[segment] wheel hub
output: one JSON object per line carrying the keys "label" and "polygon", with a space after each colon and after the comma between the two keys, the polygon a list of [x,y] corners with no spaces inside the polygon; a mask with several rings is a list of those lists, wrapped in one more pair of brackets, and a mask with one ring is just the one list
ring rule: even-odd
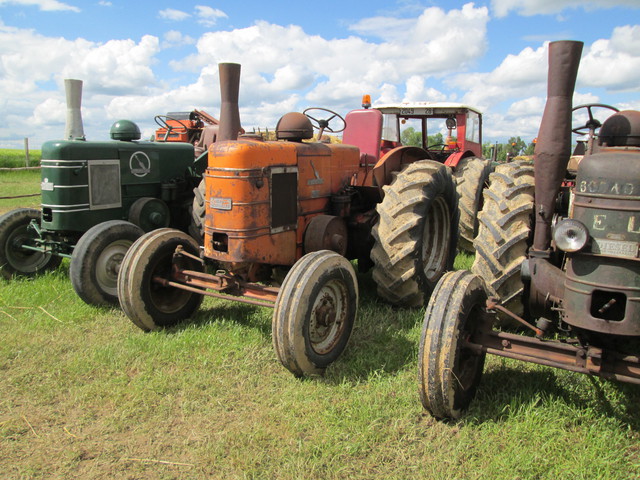
{"label": "wheel hub", "polygon": [[341,332],[343,328],[346,314],[345,292],[342,286],[339,282],[333,281],[324,286],[314,304],[311,314],[309,325],[309,339],[312,347],[318,354],[323,354],[331,350],[340,337]]}

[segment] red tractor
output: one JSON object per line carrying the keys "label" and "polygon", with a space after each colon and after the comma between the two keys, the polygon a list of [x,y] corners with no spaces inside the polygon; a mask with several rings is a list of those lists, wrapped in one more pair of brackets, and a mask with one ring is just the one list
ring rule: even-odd
{"label": "red tractor", "polygon": [[[372,138],[371,133],[352,129],[344,132],[343,143],[361,146],[362,138],[368,138],[372,143],[368,146],[367,153],[373,162],[383,157],[386,153],[403,145],[403,138],[408,131],[416,134],[415,143],[419,143],[419,156],[423,156],[426,150],[429,158],[443,163],[452,169],[459,196],[459,231],[458,248],[473,253],[473,241],[478,228],[478,213],[482,207],[482,192],[488,181],[488,177],[492,170],[491,160],[482,158],[482,114],[476,109],[463,104],[438,102],[413,102],[405,103],[379,105],[372,107],[382,113],[382,130],[379,138]],[[370,105],[369,97],[365,96],[363,103],[364,110],[355,110],[346,115],[347,125],[358,115],[366,115]],[[429,140],[437,142],[429,144]]]}
{"label": "red tractor", "polygon": [[[208,166],[193,206],[202,206],[204,241],[202,249],[190,236],[173,229],[159,229],[140,238],[125,256],[117,283],[120,304],[129,318],[144,331],[171,326],[189,317],[200,305],[203,294],[274,308],[272,335],[274,346],[281,363],[296,375],[320,373],[342,353],[349,339],[357,309],[358,283],[351,259],[362,272],[374,265],[374,277],[395,303],[406,305],[422,305],[443,273],[451,269],[456,251],[458,206],[455,184],[450,170],[423,148],[398,146],[385,153],[379,150],[384,118],[380,110],[366,109],[350,114],[347,122],[336,113],[323,109],[308,109],[303,113],[287,113],[278,122],[275,141],[266,141],[259,135],[240,135],[238,101],[240,65],[220,64],[222,104],[217,141],[209,147]],[[320,132],[343,132],[348,141],[338,144],[311,141],[314,128]]]}

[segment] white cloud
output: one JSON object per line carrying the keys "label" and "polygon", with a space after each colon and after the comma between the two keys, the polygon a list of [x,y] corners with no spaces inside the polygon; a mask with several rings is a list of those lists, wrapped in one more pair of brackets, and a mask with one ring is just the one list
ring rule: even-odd
{"label": "white cloud", "polygon": [[61,2],[57,0],[0,0],[0,6],[5,5],[37,6],[41,11],[67,11],[80,12],[81,10],[74,6]]}
{"label": "white cloud", "polygon": [[[219,116],[218,62],[236,62],[242,65],[240,96],[241,119],[245,128],[274,126],[283,113],[312,106],[328,107],[342,114],[359,107],[362,94],[371,94],[374,103],[428,100],[459,101],[484,110],[485,139],[511,135],[536,136],[546,92],[547,43],[509,55],[491,72],[473,70],[487,49],[488,9],[469,3],[457,9],[424,8],[413,18],[366,18],[351,27],[352,36],[329,39],[306,33],[299,25],[282,26],[260,21],[249,27],[208,32],[195,39],[176,30],[167,31],[161,39],[147,35],[138,40],[120,39],[99,43],[77,38],[48,37],[33,31],[0,25],[0,118],[4,119],[0,137],[22,140],[24,136],[37,136],[40,140],[58,138],[63,132],[64,102],[63,77],[84,79],[83,116],[88,139],[107,138],[111,122],[124,117],[138,122],[146,138],[154,127],[153,115],[197,108]],[[640,25],[617,27],[608,38],[602,38],[584,47],[575,102],[599,101],[606,91],[638,91],[637,73],[640,69]],[[169,63],[179,80],[159,81],[154,71],[162,49],[190,45],[192,54]],[[192,11],[192,20],[205,18],[222,19],[226,14],[211,8]],[[628,107],[639,107],[629,100]]]}
{"label": "white cloud", "polygon": [[196,40],[190,36],[175,30],[172,30],[165,33],[164,36],[163,48],[187,45],[192,45],[196,43]]}
{"label": "white cloud", "polygon": [[195,7],[198,23],[207,27],[211,27],[216,25],[218,19],[223,18],[228,18],[227,14],[219,9],[215,9],[211,7],[199,5]]}
{"label": "white cloud", "polygon": [[433,88],[428,88],[426,87],[424,78],[418,75],[414,75],[406,81],[406,92],[403,101],[405,102],[420,101],[425,101],[440,102],[450,100],[447,95]]}
{"label": "white cloud", "polygon": [[586,10],[593,10],[601,8],[611,8],[619,6],[640,8],[640,3],[636,0],[491,0],[492,9],[497,17],[502,17],[506,16],[512,11],[524,16],[529,16],[545,14],[554,14],[559,13],[568,8],[583,8]]}
{"label": "white cloud", "polygon": [[159,11],[159,17],[167,20],[174,21],[182,21],[192,16],[190,14],[182,11],[170,8]]}
{"label": "white cloud", "polygon": [[[37,143],[52,138],[59,138],[63,132],[59,122],[66,115],[63,78],[77,78],[83,80],[83,117],[87,120],[95,119],[94,139],[96,128],[104,135],[113,119],[105,118],[104,105],[114,96],[134,94],[149,94],[156,91],[158,86],[151,67],[159,50],[159,41],[155,37],[145,36],[138,42],[131,40],[114,40],[104,43],[96,43],[81,39],[70,40],[44,36],[33,31],[9,27],[0,23],[0,44],[4,46],[0,52],[0,117],[16,126],[13,135],[19,138],[26,136],[34,138]],[[92,123],[87,121],[91,132]],[[9,133],[5,132],[1,134],[6,137]]]}
{"label": "white cloud", "polygon": [[579,82],[590,87],[602,87],[612,91],[619,91],[634,90],[638,88],[638,73],[640,69],[640,25],[618,27],[614,29],[611,39],[600,39],[593,43],[581,61]]}

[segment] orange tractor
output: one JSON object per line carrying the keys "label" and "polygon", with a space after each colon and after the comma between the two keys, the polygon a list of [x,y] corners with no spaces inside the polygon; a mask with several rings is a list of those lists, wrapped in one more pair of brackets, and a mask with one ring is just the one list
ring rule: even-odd
{"label": "orange tractor", "polygon": [[[374,279],[392,294],[397,305],[422,305],[441,276],[452,267],[456,249],[458,214],[456,187],[450,170],[422,148],[399,146],[379,157],[383,114],[374,109],[360,111],[346,122],[340,115],[325,109],[308,109],[303,113],[288,113],[281,118],[276,129],[277,141],[265,141],[259,135],[241,135],[238,104],[240,64],[219,64],[222,100],[218,140],[209,147],[208,166],[194,202],[194,212],[201,201],[204,212],[204,244],[201,248],[191,237],[175,229],[159,229],[143,236],[127,251],[118,278],[118,296],[124,312],[143,331],[171,326],[189,317],[199,306],[205,295],[274,308],[272,335],[279,362],[296,375],[320,373],[343,352],[350,336],[358,305],[358,282],[351,260],[356,260],[360,271],[374,267]],[[310,141],[315,127],[321,140],[323,132],[342,132],[354,141],[352,145]]]}

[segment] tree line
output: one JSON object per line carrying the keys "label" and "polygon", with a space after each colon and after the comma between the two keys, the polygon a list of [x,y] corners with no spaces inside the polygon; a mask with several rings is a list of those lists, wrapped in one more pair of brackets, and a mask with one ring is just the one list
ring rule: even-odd
{"label": "tree line", "polygon": [[[524,155],[533,155],[535,146],[535,139],[529,143],[525,142],[519,135],[511,138],[506,142],[502,143],[497,142],[493,143],[483,143],[482,149],[484,158],[494,158],[495,161],[503,163],[517,156]],[[409,127],[401,132],[401,141],[403,145],[416,146],[420,147],[422,143],[422,135],[420,131],[416,131],[413,127]],[[443,134],[439,132],[428,136],[428,145],[443,145],[444,141]]]}

